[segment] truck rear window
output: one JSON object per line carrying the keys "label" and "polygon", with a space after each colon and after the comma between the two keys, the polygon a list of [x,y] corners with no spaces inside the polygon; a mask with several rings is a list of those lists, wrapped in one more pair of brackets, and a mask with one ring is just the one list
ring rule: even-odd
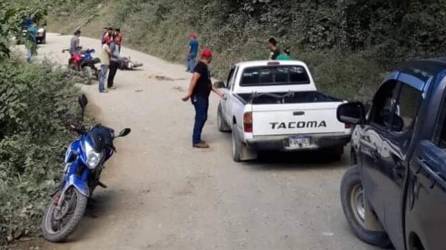
{"label": "truck rear window", "polygon": [[279,85],[309,84],[310,82],[308,74],[304,67],[300,66],[266,66],[262,67],[253,67],[247,68],[243,71],[240,86],[256,86]]}

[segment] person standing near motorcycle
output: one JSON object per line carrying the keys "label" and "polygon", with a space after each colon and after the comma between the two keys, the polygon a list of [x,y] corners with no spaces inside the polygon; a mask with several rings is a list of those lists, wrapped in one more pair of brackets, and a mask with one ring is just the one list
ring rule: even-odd
{"label": "person standing near motorcycle", "polygon": [[102,46],[101,52],[100,55],[100,60],[101,62],[99,76],[99,92],[102,93],[107,93],[107,91],[105,88],[105,82],[107,78],[107,74],[109,69],[110,62],[111,52],[109,45],[110,44],[109,42],[105,42]]}
{"label": "person standing near motorcycle", "polygon": [[197,39],[197,34],[195,33],[191,33],[189,37],[190,38],[189,42],[188,47],[187,63],[187,67],[186,71],[189,72],[193,72],[193,70],[196,64],[196,58],[198,54],[199,44],[198,40]]}
{"label": "person standing near motorcycle", "polygon": [[122,45],[123,40],[123,36],[122,33],[118,27],[116,30],[116,37],[115,41],[118,46],[119,52],[120,54]]}
{"label": "person standing near motorcycle", "polygon": [[119,40],[118,33],[115,31],[111,37],[112,37],[110,45],[111,56],[110,59],[110,69],[107,82],[107,88],[112,89],[117,89],[114,85],[114,78],[116,74],[120,64],[120,57],[119,48],[120,50],[119,44],[118,46]]}
{"label": "person standing near motorcycle", "polygon": [[81,32],[79,29],[75,31],[73,36],[70,41],[70,51],[69,49],[70,55],[79,54],[81,52],[80,39]]}
{"label": "person standing near motorcycle", "polygon": [[186,96],[181,99],[184,101],[191,100],[196,112],[194,126],[193,131],[192,146],[195,148],[209,148],[209,146],[206,142],[201,140],[201,133],[207,119],[207,116],[209,104],[209,96],[211,91],[215,92],[219,96],[223,99],[223,93],[217,89],[212,86],[211,78],[209,73],[208,66],[212,60],[212,51],[206,48],[202,51],[200,56],[200,60],[195,67],[193,71],[193,75],[189,86],[188,91]]}
{"label": "person standing near motorcycle", "polygon": [[101,37],[101,46],[108,42],[110,39],[110,35],[111,37],[112,31],[113,31],[111,27],[105,27]]}

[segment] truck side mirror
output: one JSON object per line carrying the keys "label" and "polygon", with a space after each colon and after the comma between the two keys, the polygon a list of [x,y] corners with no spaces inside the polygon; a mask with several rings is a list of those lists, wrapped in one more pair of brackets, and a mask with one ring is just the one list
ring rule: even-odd
{"label": "truck side mirror", "polygon": [[337,109],[337,118],[340,122],[354,125],[361,124],[365,123],[365,109],[364,105],[360,102],[353,102],[349,103],[341,104]]}
{"label": "truck side mirror", "polygon": [[219,89],[222,88],[226,88],[225,83],[222,81],[217,81],[214,83],[214,87]]}

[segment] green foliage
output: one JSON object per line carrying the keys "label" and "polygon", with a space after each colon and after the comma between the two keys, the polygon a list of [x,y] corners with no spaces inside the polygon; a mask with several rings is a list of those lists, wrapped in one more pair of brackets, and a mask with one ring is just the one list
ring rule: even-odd
{"label": "green foliage", "polygon": [[34,0],[30,1],[17,0],[15,1],[4,1],[0,2],[0,61],[4,59],[9,57],[10,53],[9,44],[10,46],[10,40],[12,36],[16,36],[22,32],[22,25],[25,18],[31,18],[37,23],[41,22],[47,14],[47,10],[45,5],[39,1]]}
{"label": "green foliage", "polygon": [[[153,1],[141,0],[124,0],[102,1],[85,0],[76,7],[71,18],[75,20],[89,17],[93,11],[98,14],[95,19],[85,25],[86,32],[96,38],[101,28],[98,23],[119,26],[125,33],[125,44],[167,59],[181,62],[185,61],[185,52],[188,32],[197,31],[202,45],[212,48],[216,53],[213,65],[214,76],[223,78],[231,64],[243,60],[267,58],[266,41],[271,35],[279,39],[281,47],[290,47],[295,58],[304,60],[311,65],[319,85],[324,90],[344,97],[362,99],[372,93],[384,73],[402,61],[419,57],[442,56],[446,47],[446,29],[442,28],[446,20],[446,0],[346,0],[342,1],[324,0],[238,0],[234,1],[200,0],[157,0]],[[64,9],[72,4],[54,4],[54,12],[50,15],[57,18],[58,7]],[[59,27],[55,29],[75,29],[69,26]]]}
{"label": "green foliage", "polygon": [[42,212],[49,199],[49,193],[61,175],[64,149],[72,137],[65,126],[73,121],[80,113],[76,101],[79,91],[74,85],[75,80],[69,72],[56,68],[52,64],[32,65],[9,59],[0,63],[0,246],[10,240],[36,233]]}

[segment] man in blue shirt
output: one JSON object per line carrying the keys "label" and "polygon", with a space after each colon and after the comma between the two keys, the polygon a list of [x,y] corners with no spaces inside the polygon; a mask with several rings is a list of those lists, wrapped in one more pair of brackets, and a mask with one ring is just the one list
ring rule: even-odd
{"label": "man in blue shirt", "polygon": [[187,67],[186,71],[188,72],[192,72],[195,67],[196,63],[196,60],[198,52],[199,47],[199,43],[197,39],[197,34],[195,33],[191,33],[190,36],[190,40],[188,46],[189,50],[187,58]]}
{"label": "man in blue shirt", "polygon": [[28,63],[31,63],[32,56],[36,55],[37,53],[37,39],[36,41],[37,33],[37,27],[35,23],[33,21],[32,24],[27,28],[25,44],[25,47],[27,51],[26,54],[26,59]]}

